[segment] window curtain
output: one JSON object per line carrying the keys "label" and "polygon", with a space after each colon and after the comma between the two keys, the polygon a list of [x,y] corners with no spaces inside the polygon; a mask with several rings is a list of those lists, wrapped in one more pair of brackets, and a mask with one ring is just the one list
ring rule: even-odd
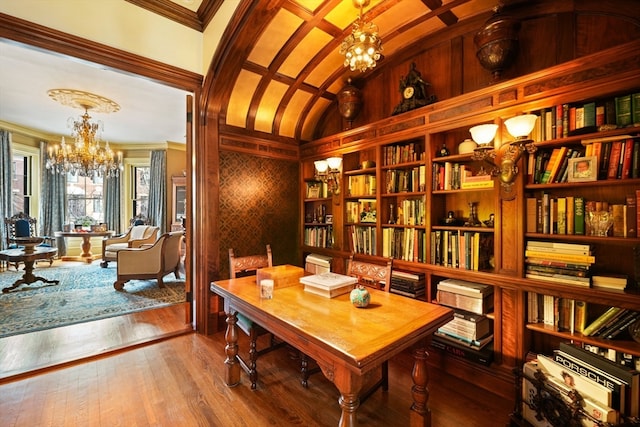
{"label": "window curtain", "polygon": [[[46,168],[47,152],[47,146],[46,142],[40,142],[40,166],[41,180],[40,219],[40,231],[43,236],[53,236],[56,231],[62,231],[66,216],[66,174],[53,173]],[[66,255],[66,247],[64,238],[56,238],[56,244],[58,251],[58,256]]]}
{"label": "window curtain", "polygon": [[162,150],[154,150],[151,152],[150,165],[150,179],[149,192],[148,215],[151,224],[159,227],[160,234],[166,233],[166,193],[167,189],[166,180],[166,151]]}
{"label": "window curtain", "polygon": [[107,224],[110,230],[114,230],[116,234],[121,234],[121,217],[120,215],[121,209],[120,174],[116,177],[106,178],[104,185],[104,220]]}
{"label": "window curtain", "polygon": [[11,142],[11,132],[1,129],[0,130],[0,216],[3,220],[2,228],[0,226],[0,248],[6,249],[6,240],[7,238],[4,223],[4,219],[10,217],[12,214],[12,196],[11,192],[12,186],[12,165]]}

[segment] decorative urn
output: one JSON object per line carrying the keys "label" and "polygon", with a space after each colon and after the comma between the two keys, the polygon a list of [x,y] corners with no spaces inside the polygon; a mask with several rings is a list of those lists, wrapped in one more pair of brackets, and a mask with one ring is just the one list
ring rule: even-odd
{"label": "decorative urn", "polygon": [[350,300],[353,305],[359,308],[363,308],[368,306],[370,302],[370,293],[365,287],[361,285],[357,285],[350,293]]}
{"label": "decorative urn", "polygon": [[360,112],[362,105],[362,93],[357,87],[353,86],[351,78],[348,78],[347,83],[337,94],[339,112],[341,116],[347,120],[348,124],[347,128],[344,130],[348,130],[352,128],[353,121]]}
{"label": "decorative urn", "polygon": [[501,13],[501,7],[495,7],[493,15],[477,33],[474,38],[474,43],[477,50],[476,55],[481,65],[492,73],[494,83],[500,79],[503,71],[511,65],[516,59],[519,47],[519,42],[518,35],[521,25],[519,21],[505,14]]}

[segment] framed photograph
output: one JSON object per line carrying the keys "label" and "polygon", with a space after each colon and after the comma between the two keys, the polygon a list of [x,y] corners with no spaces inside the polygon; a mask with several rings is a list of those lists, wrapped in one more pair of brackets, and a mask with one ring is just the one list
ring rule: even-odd
{"label": "framed photograph", "polygon": [[325,223],[330,224],[334,223],[333,222],[333,215],[331,214],[327,214],[325,218]]}
{"label": "framed photograph", "polygon": [[568,158],[568,166],[569,170],[568,175],[568,182],[579,182],[596,181],[598,174],[598,164],[596,156],[592,156],[588,157]]}

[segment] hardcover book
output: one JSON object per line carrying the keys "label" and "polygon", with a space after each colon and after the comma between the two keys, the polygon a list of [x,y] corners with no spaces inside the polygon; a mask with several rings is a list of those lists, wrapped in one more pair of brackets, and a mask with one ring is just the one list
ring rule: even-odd
{"label": "hardcover book", "polygon": [[353,287],[357,282],[357,278],[340,274],[329,272],[325,273],[315,275],[304,276],[299,279],[300,283],[304,284],[304,290],[308,292],[331,298],[346,293],[350,292]]}

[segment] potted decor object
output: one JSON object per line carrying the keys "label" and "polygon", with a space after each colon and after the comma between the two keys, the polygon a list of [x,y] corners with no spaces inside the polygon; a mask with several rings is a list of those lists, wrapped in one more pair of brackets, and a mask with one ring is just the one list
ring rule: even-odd
{"label": "potted decor object", "polygon": [[350,300],[353,305],[359,308],[363,308],[368,306],[370,302],[370,293],[365,287],[361,285],[357,285],[350,293]]}

